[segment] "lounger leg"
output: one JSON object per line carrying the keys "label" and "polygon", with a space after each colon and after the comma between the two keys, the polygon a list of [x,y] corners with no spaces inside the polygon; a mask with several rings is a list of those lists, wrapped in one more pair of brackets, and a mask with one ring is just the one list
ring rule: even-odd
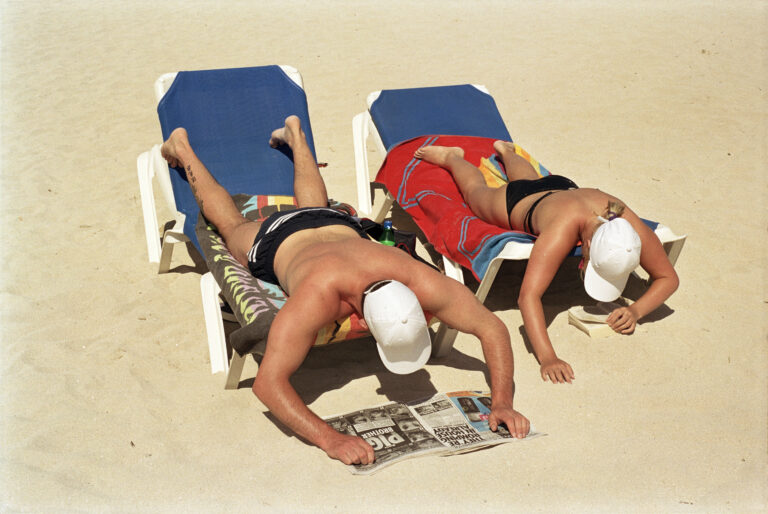
{"label": "lounger leg", "polygon": [[452,349],[458,333],[457,330],[449,327],[444,323],[440,323],[433,343],[431,356],[437,358],[446,356]]}
{"label": "lounger leg", "polygon": [[201,292],[205,323],[208,340],[211,368],[211,372],[215,374],[221,371],[227,372],[229,365],[226,342],[219,300],[220,288],[213,276],[209,271],[201,277]]}
{"label": "lounger leg", "polygon": [[369,134],[368,129],[368,120],[370,116],[366,111],[355,116],[352,123],[353,127],[353,142],[355,158],[355,164],[357,179],[358,210],[365,216],[371,216],[372,212],[372,198],[370,184],[366,143]]}
{"label": "lounger leg", "polygon": [[668,258],[673,267],[674,267],[679,256],[683,248],[685,242],[685,238],[683,238],[673,241],[664,245],[665,249],[667,252]]}
{"label": "lounger leg", "polygon": [[480,284],[476,293],[476,298],[483,304],[500,268],[503,259],[495,258],[491,262]]}
{"label": "lounger leg", "polygon": [[165,273],[169,271],[170,267],[174,244],[174,242],[170,241],[169,234],[166,234],[163,238],[159,263],[158,270],[159,274]]}
{"label": "lounger leg", "polygon": [[388,192],[381,207],[377,212],[373,220],[378,223],[382,223],[391,209],[395,201],[394,197]]}
{"label": "lounger leg", "polygon": [[240,356],[235,350],[233,353],[233,357],[230,363],[225,389],[237,389],[245,362],[247,356]]}
{"label": "lounger leg", "polygon": [[[458,334],[457,330],[451,328],[444,323],[440,323],[433,343],[432,356],[437,358],[446,356],[451,350]],[[443,257],[443,263],[445,275],[463,284],[463,271],[460,265],[444,256]]]}

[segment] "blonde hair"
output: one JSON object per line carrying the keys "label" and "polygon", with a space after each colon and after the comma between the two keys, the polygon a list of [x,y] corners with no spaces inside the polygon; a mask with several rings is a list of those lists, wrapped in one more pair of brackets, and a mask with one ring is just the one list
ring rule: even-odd
{"label": "blonde hair", "polygon": [[[613,201],[609,201],[602,213],[595,216],[599,216],[598,220],[599,222],[595,230],[605,222],[621,216],[626,208],[625,204],[617,200]],[[589,251],[582,237],[582,261],[580,265],[580,270],[582,281],[583,279],[587,264],[589,260]]]}

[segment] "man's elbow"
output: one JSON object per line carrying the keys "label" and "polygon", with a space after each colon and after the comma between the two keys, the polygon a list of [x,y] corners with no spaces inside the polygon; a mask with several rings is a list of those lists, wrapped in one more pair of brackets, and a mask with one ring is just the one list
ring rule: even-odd
{"label": "man's elbow", "polygon": [[265,397],[269,389],[265,379],[262,374],[257,373],[252,386],[252,390],[256,397],[263,403],[265,402]]}

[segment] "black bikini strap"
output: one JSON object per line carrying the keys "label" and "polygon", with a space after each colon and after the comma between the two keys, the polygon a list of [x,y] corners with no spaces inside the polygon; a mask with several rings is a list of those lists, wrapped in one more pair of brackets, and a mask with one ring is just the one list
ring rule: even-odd
{"label": "black bikini strap", "polygon": [[540,202],[545,198],[550,195],[555,193],[557,191],[550,191],[536,199],[527,212],[525,217],[523,226],[526,231],[530,234],[534,234],[533,229],[531,224],[532,216],[533,212]]}

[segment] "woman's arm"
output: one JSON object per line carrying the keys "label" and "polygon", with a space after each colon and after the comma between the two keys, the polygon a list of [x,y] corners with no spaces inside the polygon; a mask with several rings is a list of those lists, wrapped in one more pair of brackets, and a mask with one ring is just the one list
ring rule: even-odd
{"label": "woman's arm", "polygon": [[524,326],[540,366],[542,380],[549,380],[555,383],[571,382],[575,377],[571,365],[557,357],[547,331],[545,318],[541,298],[551,283],[562,262],[577,242],[576,231],[568,224],[550,228],[540,235],[533,247],[519,293],[518,304],[523,318]]}
{"label": "woman's arm", "polygon": [[668,258],[661,242],[653,231],[633,212],[627,209],[623,215],[632,225],[640,237],[642,246],[640,262],[641,267],[648,273],[652,282],[647,291],[632,305],[614,310],[606,321],[615,331],[625,334],[631,334],[635,329],[637,321],[654,311],[674,293],[679,285],[679,278]]}

